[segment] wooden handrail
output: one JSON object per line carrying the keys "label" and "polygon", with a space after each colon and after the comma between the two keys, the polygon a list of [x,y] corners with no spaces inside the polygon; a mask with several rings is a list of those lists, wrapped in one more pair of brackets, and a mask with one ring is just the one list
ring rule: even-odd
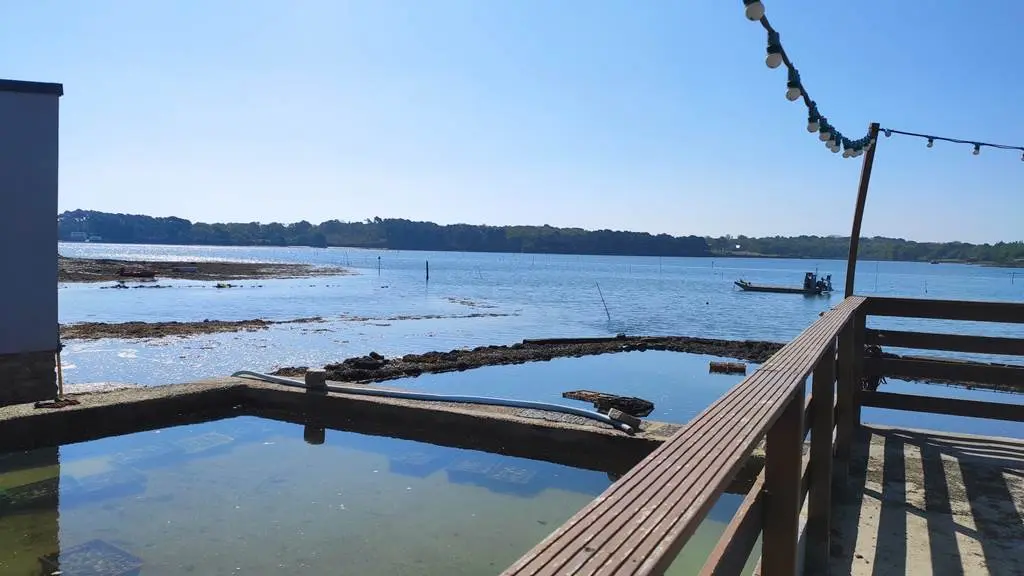
{"label": "wooden handrail", "polygon": [[914,318],[1007,323],[1024,323],[1024,304],[1007,302],[935,300],[912,298],[868,297],[863,309],[867,315]]}
{"label": "wooden handrail", "polygon": [[[850,297],[826,313],[800,335],[694,419],[637,466],[503,573],[507,575],[582,574],[660,574],[667,569],[760,440],[768,435],[765,484],[800,494],[803,475],[799,456],[803,431],[803,387],[807,378],[832,348],[837,337],[857,316],[864,297]],[[788,511],[795,500],[790,495],[786,501],[775,500],[782,510],[787,510],[784,553],[763,564],[765,574],[792,561],[798,535],[792,522],[799,509]]]}
{"label": "wooden handrail", "polygon": [[866,344],[902,348],[970,353],[1024,356],[1024,339],[1016,338],[932,333],[869,329],[866,333]]}

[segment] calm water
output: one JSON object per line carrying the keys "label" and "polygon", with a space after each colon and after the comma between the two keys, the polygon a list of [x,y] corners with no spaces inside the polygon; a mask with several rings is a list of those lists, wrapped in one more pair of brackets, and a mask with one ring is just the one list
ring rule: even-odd
{"label": "calm water", "polygon": [[[40,557],[58,555],[65,575],[72,576],[82,548],[93,552],[90,562],[119,555],[122,562],[141,562],[145,576],[179,574],[223,575],[285,573],[385,575],[497,574],[611,484],[607,474],[552,464],[393,439],[328,430],[323,446],[304,443],[302,426],[242,417],[223,421],[148,432],[0,457],[0,494],[7,490],[6,506],[0,508],[0,573],[13,576],[40,574]],[[737,507],[739,496],[725,495],[669,573],[694,574]],[[25,497],[30,486],[36,499]]]}
{"label": "calm water", "polygon": [[[150,384],[169,383],[244,369],[269,370],[288,365],[320,365],[373,350],[389,355],[478,345],[512,343],[524,338],[609,335],[617,333],[689,335],[720,338],[788,341],[842,297],[810,297],[739,292],[731,283],[739,278],[762,283],[797,284],[808,269],[833,274],[834,285],[842,286],[845,262],[802,260],[662,258],[355,250],[351,249],[150,246],[90,244],[60,244],[63,255],[158,260],[249,260],[345,266],[359,273],[355,276],[239,282],[244,288],[217,290],[212,283],[159,281],[170,289],[108,290],[94,284],[64,284],[59,291],[60,322],[279,319],[320,316],[328,322],[278,326],[263,332],[202,336],[187,340],[69,342],[62,357],[68,382],[127,381]],[[858,289],[865,293],[924,297],[1024,301],[1024,271],[954,265],[870,261],[859,266]],[[980,333],[1024,336],[1024,327],[994,324],[952,328]],[[952,327],[929,321],[893,321],[873,325],[948,330]],[[424,263],[430,260],[430,284],[424,281]],[[600,285],[608,310],[607,315],[596,285]],[[400,317],[432,317],[428,319],[396,319]]]}

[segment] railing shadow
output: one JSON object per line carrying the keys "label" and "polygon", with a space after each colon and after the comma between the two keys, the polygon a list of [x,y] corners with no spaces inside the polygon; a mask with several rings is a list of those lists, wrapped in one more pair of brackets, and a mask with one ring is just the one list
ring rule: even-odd
{"label": "railing shadow", "polygon": [[[910,574],[927,571],[924,564],[930,564],[932,574],[959,575],[980,564],[992,575],[1024,574],[1024,557],[1018,551],[1024,536],[1024,441],[952,436],[868,427],[861,430],[854,448],[846,484],[834,518],[837,540],[832,561],[832,573]],[[872,559],[855,553],[856,541],[865,538],[876,543]],[[867,529],[876,534],[858,534]]]}

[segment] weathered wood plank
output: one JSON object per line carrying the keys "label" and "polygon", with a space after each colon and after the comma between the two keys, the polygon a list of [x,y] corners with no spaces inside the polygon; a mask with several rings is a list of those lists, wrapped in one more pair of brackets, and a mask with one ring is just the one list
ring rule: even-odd
{"label": "weathered wood plank", "polygon": [[839,336],[838,366],[836,421],[837,428],[836,453],[840,465],[844,466],[849,459],[856,429],[856,422],[852,419],[855,413],[854,406],[856,399],[853,391],[860,385],[856,377],[856,372],[853,359],[859,355],[863,355],[862,351],[857,350],[854,335],[854,326],[851,321]]}
{"label": "weathered wood plank", "polygon": [[796,576],[799,565],[798,555],[799,549],[798,542],[803,491],[803,446],[804,428],[802,419],[803,413],[803,384],[801,384],[789,404],[767,434],[767,442],[765,472],[765,496],[762,530],[762,548],[761,565],[766,574]]}
{"label": "weathered wood plank", "polygon": [[866,344],[902,348],[949,351],[957,352],[1024,356],[1024,339],[998,337],[929,333],[868,329],[866,333]]}
{"label": "weathered wood plank", "polygon": [[1006,323],[1024,323],[1024,304],[1004,302],[934,300],[911,298],[868,297],[864,310],[868,315],[883,316],[991,322]]}
{"label": "weathered wood plank", "polygon": [[833,407],[836,376],[835,344],[833,343],[822,362],[815,369],[812,380],[812,389],[814,422],[812,426],[810,455],[811,471],[811,481],[808,508],[806,571],[810,574],[827,574],[830,549],[830,540],[832,497],[834,411]]}
{"label": "weathered wood plank", "polygon": [[868,358],[864,360],[868,376],[879,376],[916,379],[917,378],[943,380],[960,383],[983,383],[1024,389],[1024,367],[987,365],[950,361],[899,358]]}
{"label": "weathered wood plank", "polygon": [[1024,422],[1024,405],[1016,404],[914,395],[876,391],[872,392],[864,391],[864,405],[879,408],[950,415],[1020,422]]}
{"label": "weathered wood plank", "polygon": [[763,367],[737,385],[591,503],[503,573],[506,574],[659,574],[666,570],[746,458],[788,404],[831,342],[865,299],[855,296],[836,306],[765,363]]}
{"label": "weathered wood plank", "polygon": [[724,531],[701,571],[700,576],[739,576],[747,563],[762,529],[764,494],[764,473],[762,472],[755,482],[750,492],[743,501],[730,523]]}

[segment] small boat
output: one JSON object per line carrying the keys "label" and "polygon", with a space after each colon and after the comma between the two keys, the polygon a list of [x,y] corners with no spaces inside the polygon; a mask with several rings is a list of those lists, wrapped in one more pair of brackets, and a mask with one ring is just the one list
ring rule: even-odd
{"label": "small boat", "polygon": [[757,285],[741,279],[734,282],[735,285],[745,291],[775,293],[785,293],[811,295],[815,295],[828,294],[833,290],[831,282],[831,275],[827,275],[819,279],[817,274],[809,271],[805,276],[803,286],[799,287],[776,286],[770,285]]}

